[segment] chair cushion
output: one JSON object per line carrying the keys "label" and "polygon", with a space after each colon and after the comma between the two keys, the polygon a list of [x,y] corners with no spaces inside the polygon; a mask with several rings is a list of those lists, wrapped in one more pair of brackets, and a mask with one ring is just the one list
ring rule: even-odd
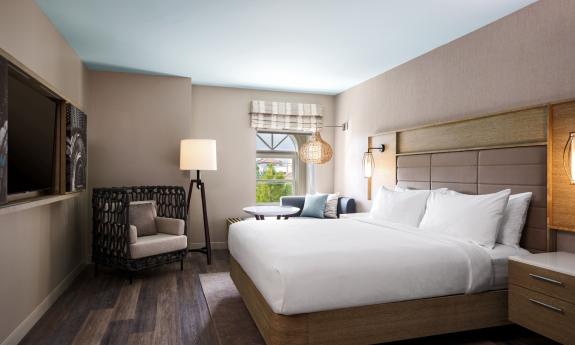
{"label": "chair cushion", "polygon": [[160,233],[157,234],[138,238],[136,244],[130,244],[131,259],[135,259],[181,250],[187,248],[187,237],[183,235],[178,236]]}
{"label": "chair cushion", "polygon": [[138,237],[144,236],[148,236],[157,234],[156,221],[155,223],[156,212],[155,201],[140,201],[138,202],[130,202],[129,209],[129,221],[130,225],[134,225],[137,230]]}

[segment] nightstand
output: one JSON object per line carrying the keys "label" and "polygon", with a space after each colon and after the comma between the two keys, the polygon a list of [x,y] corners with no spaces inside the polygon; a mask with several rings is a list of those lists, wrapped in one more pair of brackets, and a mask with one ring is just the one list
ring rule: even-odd
{"label": "nightstand", "polygon": [[508,309],[510,321],[564,344],[575,344],[575,254],[563,252],[551,252],[510,258],[509,263],[509,292]]}

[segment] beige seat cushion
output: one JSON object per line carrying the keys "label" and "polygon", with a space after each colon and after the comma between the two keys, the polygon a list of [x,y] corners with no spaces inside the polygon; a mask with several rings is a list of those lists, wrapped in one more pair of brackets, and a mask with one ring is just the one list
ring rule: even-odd
{"label": "beige seat cushion", "polygon": [[179,250],[187,248],[187,237],[183,235],[178,236],[160,233],[154,235],[146,236],[142,237],[138,237],[136,243],[130,244],[131,258],[136,259],[156,255]]}

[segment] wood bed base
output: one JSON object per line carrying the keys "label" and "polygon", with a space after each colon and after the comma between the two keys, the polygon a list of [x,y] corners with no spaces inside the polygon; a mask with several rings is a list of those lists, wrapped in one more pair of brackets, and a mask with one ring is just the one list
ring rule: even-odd
{"label": "wood bed base", "polygon": [[294,315],[283,315],[274,313],[252,281],[235,259],[231,257],[230,269],[232,278],[242,298],[266,343],[270,345],[329,344],[337,345],[344,344],[373,344],[469,330],[499,326],[509,324],[507,317],[507,290],[501,290],[469,295],[465,294],[405,301]]}

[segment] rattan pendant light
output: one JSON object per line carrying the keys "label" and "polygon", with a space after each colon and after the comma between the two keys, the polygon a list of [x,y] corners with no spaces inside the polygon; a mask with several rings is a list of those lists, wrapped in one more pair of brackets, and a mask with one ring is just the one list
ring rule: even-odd
{"label": "rattan pendant light", "polygon": [[333,151],[331,146],[320,137],[319,131],[315,131],[307,142],[300,147],[299,154],[300,158],[304,163],[322,164],[330,161],[333,155]]}

